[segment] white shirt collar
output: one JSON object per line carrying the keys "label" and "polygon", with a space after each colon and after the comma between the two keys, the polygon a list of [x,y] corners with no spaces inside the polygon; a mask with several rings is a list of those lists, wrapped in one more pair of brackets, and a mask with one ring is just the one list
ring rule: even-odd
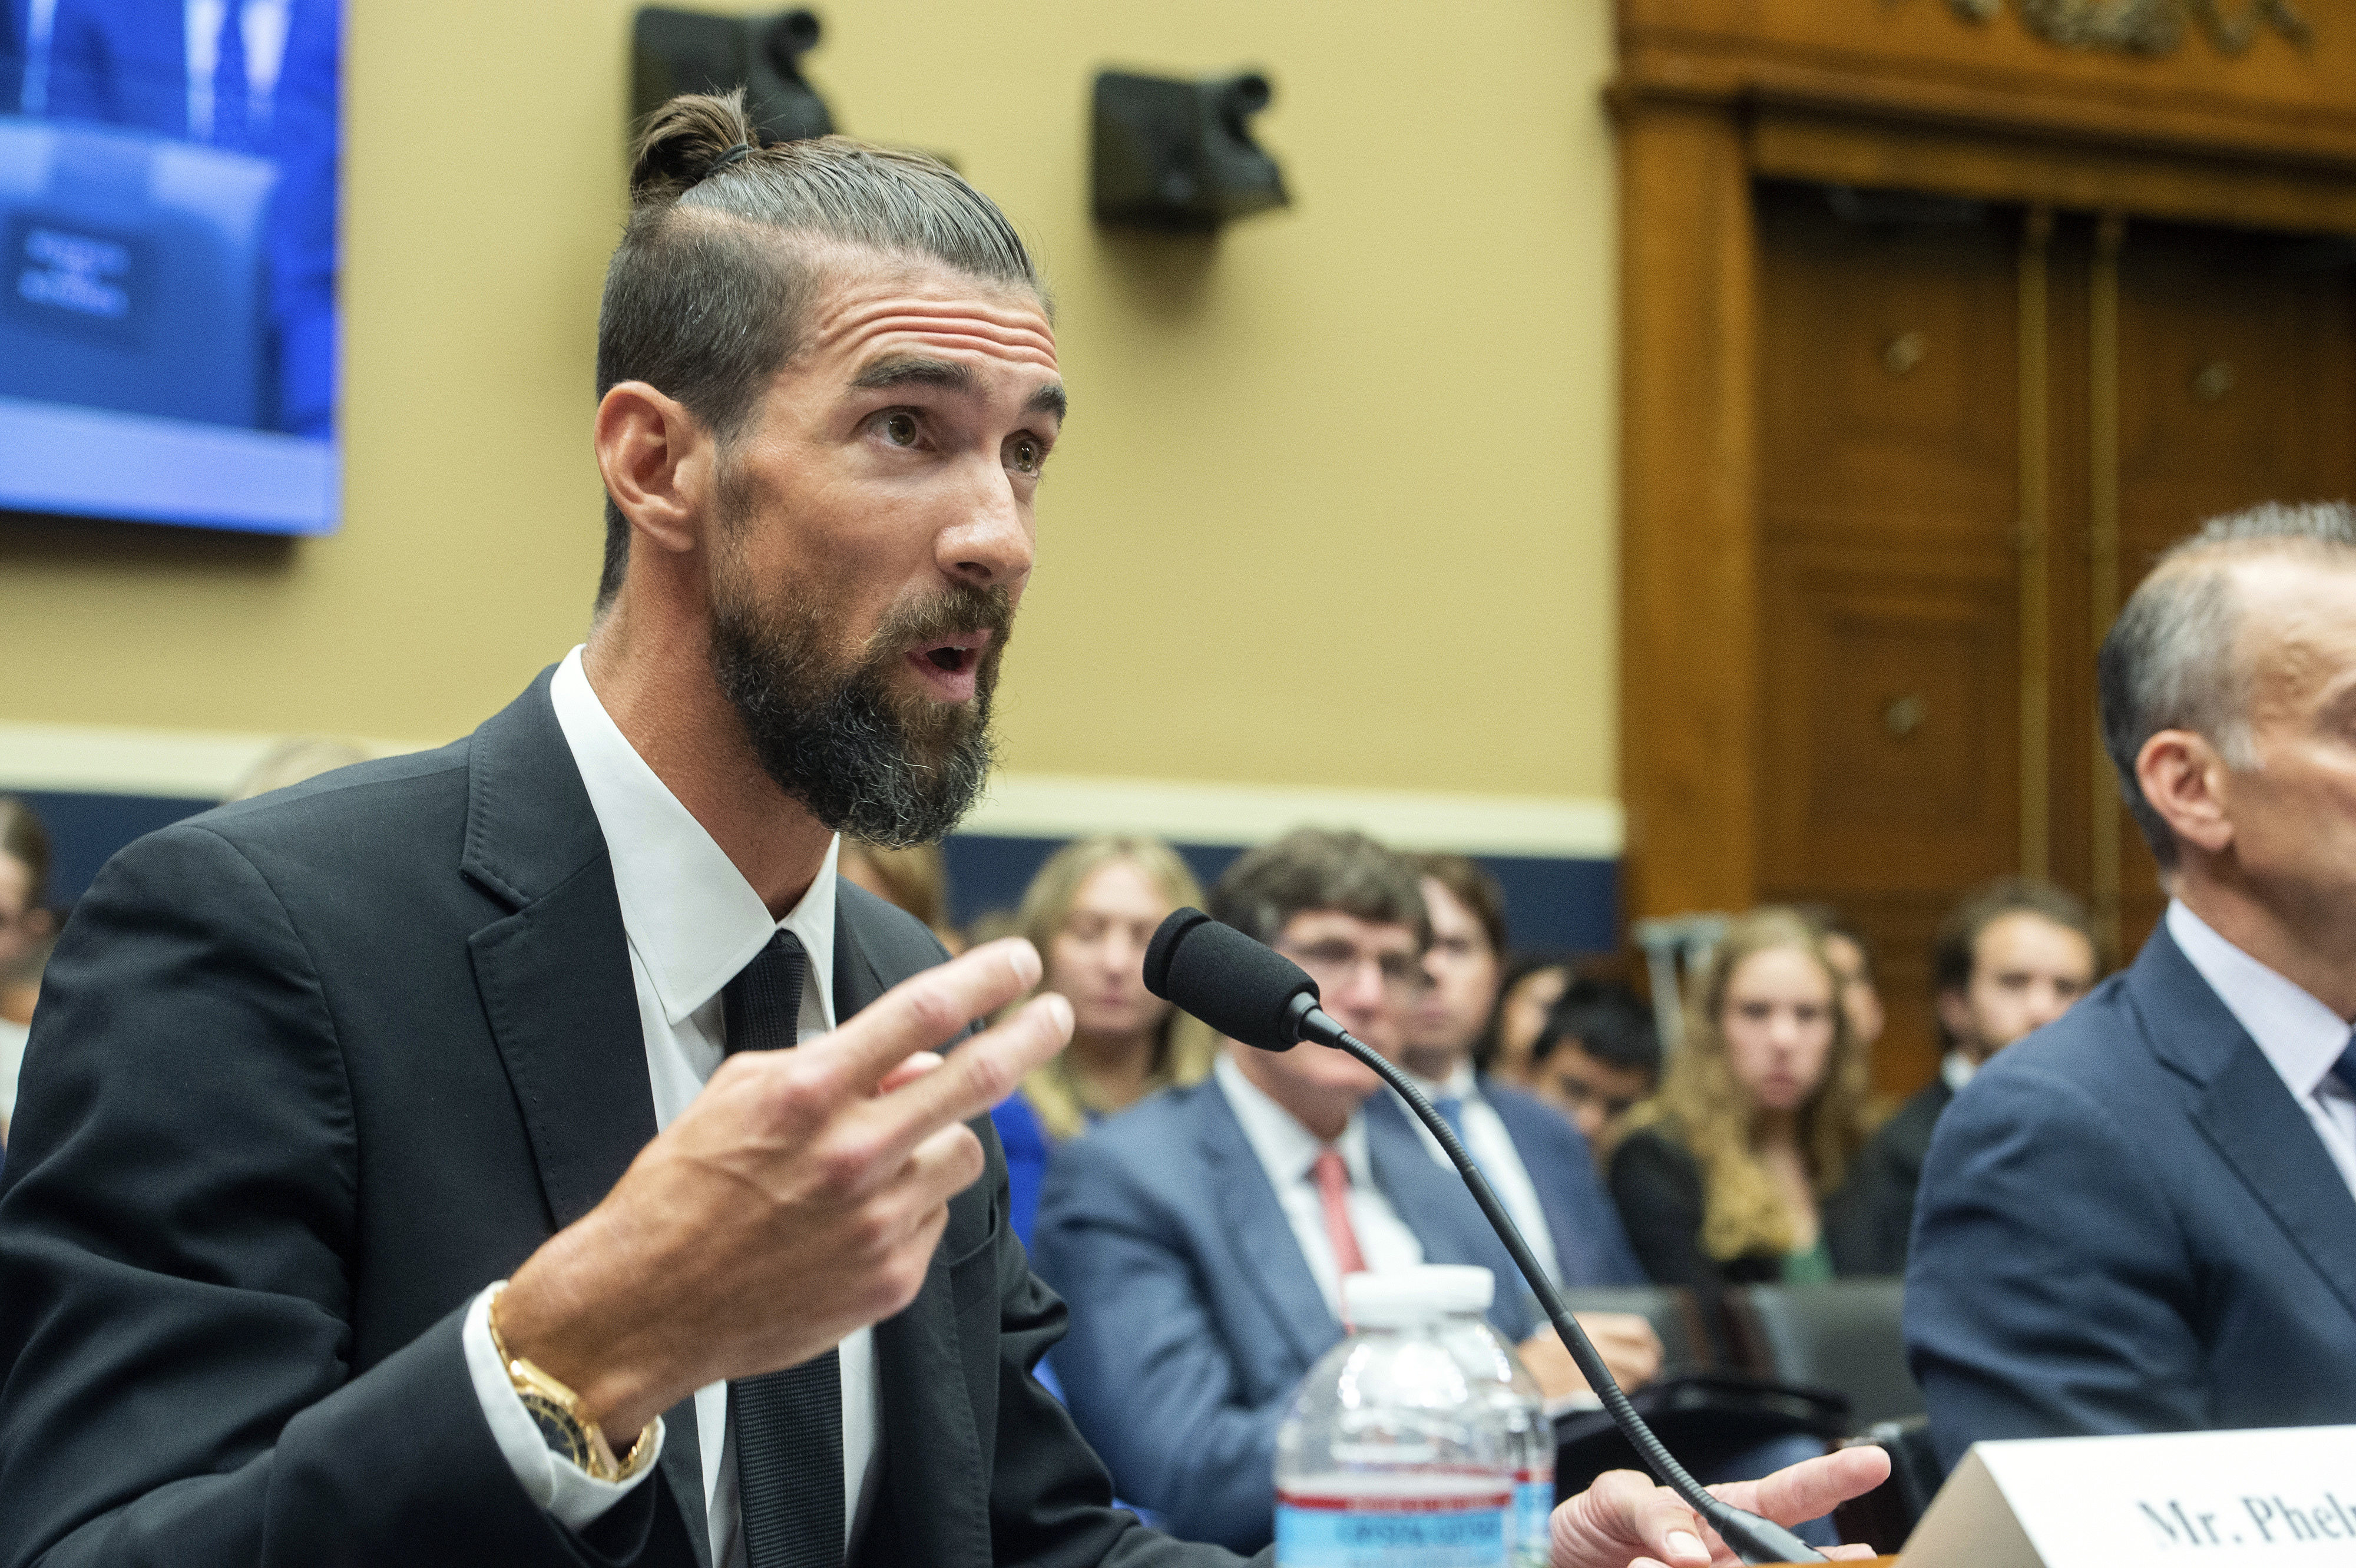
{"label": "white shirt collar", "polygon": [[1961,1050],[1950,1049],[1943,1058],[1941,1068],[1942,1078],[1952,1093],[1959,1093],[1968,1083],[1976,1073],[1977,1065]]}
{"label": "white shirt collar", "polygon": [[551,682],[551,700],[606,842],[625,929],[670,1024],[675,1027],[709,1003],[782,928],[797,936],[809,959],[806,983],[814,987],[822,1016],[830,1027],[836,1020],[831,996],[839,837],[833,841],[809,889],[783,920],[773,920],[760,897],[717,843],[631,746],[597,698],[582,668],[582,647],[570,651]]}
{"label": "white shirt collar", "polygon": [[2351,1041],[2351,1026],[2320,1000],[2232,944],[2181,902],[2171,898],[2165,916],[2168,931],[2185,956],[2246,1030],[2295,1095],[2303,1099],[2315,1093]]}
{"label": "white shirt collar", "polygon": [[[1214,1079],[1237,1119],[1258,1159],[1279,1191],[1307,1180],[1317,1158],[1329,1144],[1316,1137],[1288,1111],[1249,1080],[1223,1047],[1213,1067]],[[1362,1109],[1354,1111],[1341,1133],[1331,1145],[1341,1153],[1354,1187],[1369,1192],[1375,1188]]]}

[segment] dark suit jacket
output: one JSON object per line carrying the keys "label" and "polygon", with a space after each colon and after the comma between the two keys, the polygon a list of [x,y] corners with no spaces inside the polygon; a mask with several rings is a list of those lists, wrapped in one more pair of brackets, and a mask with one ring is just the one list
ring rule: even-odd
{"label": "dark suit jacket", "polygon": [[2162,928],[2126,974],[2112,977],[2060,1020],[1997,1055],[1941,1118],[1923,1174],[1906,1291],[1906,1333],[1912,1369],[1926,1392],[1933,1435],[1948,1465],[1978,1439],[2356,1423],[2356,1199],[2279,1075]]}
{"label": "dark suit jacket", "polygon": [[[1617,1210],[1603,1189],[1586,1140],[1567,1119],[1534,1098],[1483,1076],[1480,1090],[1505,1125],[1537,1194],[1566,1287],[1643,1284],[1646,1279],[1632,1251]],[[1368,1135],[1386,1150],[1417,1151],[1434,1165],[1406,1105],[1387,1090],[1367,1101]],[[1474,1233],[1488,1230],[1487,1220],[1453,1173],[1442,1171],[1454,1198],[1434,1194],[1434,1207],[1454,1211],[1448,1222],[1451,1231]],[[1528,1287],[1509,1263],[1496,1282],[1499,1294],[1525,1294]],[[1543,1316],[1533,1297],[1526,1305],[1535,1326]]]}
{"label": "dark suit jacket", "polygon": [[1869,1275],[1895,1275],[1904,1273],[1919,1182],[1934,1128],[1954,1094],[1943,1077],[1935,1077],[1882,1125],[1860,1152],[1842,1189],[1826,1206],[1825,1218],[1831,1244],[1842,1273]]}
{"label": "dark suit jacket", "polygon": [[[655,1129],[643,1040],[606,846],[548,700],[546,677],[470,737],[441,751],[362,766],[179,824],[132,845],[103,869],[60,940],[29,1047],[0,1212],[0,1564],[641,1564],[709,1568],[695,1421],[688,1402],[671,1412],[663,1472],[579,1537],[530,1502],[495,1444],[470,1382],[458,1332],[464,1303],[600,1200]],[[986,1178],[953,1199],[946,1234],[915,1303],[875,1330],[884,1435],[880,1501],[861,1557],[876,1564],[1225,1561],[1154,1537],[1112,1509],[1103,1470],[1027,1369],[1061,1331],[1063,1306],[1032,1274],[1006,1221],[1006,1170],[985,1117]],[[835,1002],[844,1017],[942,954],[916,923],[846,884],[839,887]]]}
{"label": "dark suit jacket", "polygon": [[[1055,1351],[1055,1369],[1080,1429],[1109,1465],[1121,1496],[1158,1511],[1173,1533],[1253,1552],[1273,1539],[1275,1436],[1302,1376],[1344,1335],[1301,1251],[1272,1186],[1215,1080],[1162,1093],[1055,1150],[1040,1203],[1035,1242],[1039,1273],[1072,1304],[1071,1334]],[[1370,1156],[1376,1183],[1433,1262],[1489,1266],[1501,1283],[1490,1321],[1516,1343],[1537,1326],[1507,1255],[1453,1174],[1440,1170],[1419,1144],[1376,1137],[1369,1122]]]}

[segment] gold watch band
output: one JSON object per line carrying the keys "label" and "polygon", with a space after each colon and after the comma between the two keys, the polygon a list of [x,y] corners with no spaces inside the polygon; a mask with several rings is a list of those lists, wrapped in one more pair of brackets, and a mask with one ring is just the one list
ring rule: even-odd
{"label": "gold watch band", "polygon": [[585,1406],[578,1393],[532,1362],[511,1353],[499,1326],[499,1301],[507,1282],[493,1285],[487,1314],[491,1344],[515,1391],[551,1446],[594,1479],[609,1483],[626,1480],[639,1473],[651,1455],[658,1422],[649,1422],[637,1436],[626,1456],[617,1459],[602,1429],[587,1416]]}

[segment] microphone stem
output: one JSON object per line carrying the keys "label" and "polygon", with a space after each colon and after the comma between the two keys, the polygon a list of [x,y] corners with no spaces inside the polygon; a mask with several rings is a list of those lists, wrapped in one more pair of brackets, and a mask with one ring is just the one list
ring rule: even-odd
{"label": "microphone stem", "polygon": [[1822,1562],[1826,1559],[1783,1528],[1715,1498],[1687,1473],[1639,1416],[1456,1134],[1419,1090],[1385,1058],[1346,1032],[1339,1032],[1335,1045],[1383,1078],[1440,1143],[1537,1298],[1590,1388],[1651,1471],[1708,1522],[1747,1564]]}

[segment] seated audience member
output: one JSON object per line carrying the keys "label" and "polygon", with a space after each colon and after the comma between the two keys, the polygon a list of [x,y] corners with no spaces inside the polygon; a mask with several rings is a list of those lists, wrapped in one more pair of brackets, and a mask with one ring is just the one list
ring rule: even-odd
{"label": "seated audience member", "polygon": [[[1424,964],[1427,983],[1406,1015],[1403,1049],[1394,1058],[1456,1132],[1553,1279],[1568,1284],[1641,1283],[1644,1280],[1581,1134],[1531,1097],[1474,1070],[1472,1049],[1495,1004],[1506,930],[1502,889],[1478,864],[1459,854],[1410,856],[1430,923],[1431,940]],[[1380,1144],[1419,1145],[1451,1174],[1454,1170],[1439,1144],[1394,1094],[1376,1094],[1367,1104],[1367,1133]],[[1510,1280],[1500,1288],[1526,1288]]]}
{"label": "seated audience member", "polygon": [[2257,508],[2217,520],[2163,556],[2108,631],[2099,662],[2104,745],[2171,898],[2136,961],[2042,1031],[1989,1060],[1941,1117],[1923,1170],[1906,1289],[1906,1337],[1941,1455],[1951,1465],[1979,1439],[2356,1423],[2356,510],[2343,504]]}
{"label": "seated audience member", "polygon": [[14,1114],[17,1078],[30,1024],[29,999],[18,1004],[16,989],[23,972],[48,942],[54,920],[45,904],[51,849],[45,828],[28,805],[11,797],[0,796],[0,1144],[5,1144],[7,1126]]}
{"label": "seated audience member", "polygon": [[1532,1095],[1569,1118],[1586,1139],[1599,1164],[1606,1165],[1622,1135],[1629,1111],[1657,1090],[1662,1055],[1653,1012],[1630,988],[1612,983],[1582,978],[1574,982],[1550,1013],[1532,1049],[1527,1087]]}
{"label": "seated audience member", "polygon": [[[1551,1394],[1580,1387],[1567,1351],[1537,1314],[1508,1258],[1459,1179],[1412,1145],[1378,1147],[1361,1107],[1381,1080],[1346,1054],[1319,1047],[1272,1053],[1227,1041],[1208,1081],[1160,1095],[1057,1150],[1040,1204],[1034,1256],[1039,1273],[1070,1304],[1070,1331],[1055,1356],[1074,1419],[1112,1472],[1119,1494],[1157,1511],[1173,1533],[1254,1552],[1272,1540],[1275,1435],[1303,1374],[1341,1337],[1339,1281],[1345,1273],[1442,1262],[1490,1267],[1500,1283],[1490,1315]],[[1413,870],[1363,834],[1301,830],[1240,858],[1213,891],[1209,912],[1283,951],[1319,982],[1324,1008],[1376,1049],[1397,1053],[1406,1009],[1419,989],[1428,921]],[[1602,1334],[1597,1343],[1617,1375],[1641,1382],[1659,1356],[1649,1332],[1639,1345]]]}
{"label": "seated audience member", "polygon": [[1877,985],[1873,950],[1861,928],[1829,903],[1808,903],[1795,906],[1795,911],[1818,929],[1824,950],[1838,980],[1841,1002],[1862,1058],[1869,1066],[1874,1049],[1886,1027],[1886,1013]]}
{"label": "seated audience member", "polygon": [[2091,925],[2082,903],[2057,886],[2020,878],[2002,878],[1976,891],[1946,915],[1934,940],[1933,961],[1938,1026],[1946,1048],[1940,1073],[1879,1128],[1859,1156],[1832,1220],[1846,1269],[1869,1275],[1903,1273],[1922,1166],[1937,1121],[1954,1097],[1991,1056],[2063,1015],[2093,985],[2098,966]]}
{"label": "seated audience member", "polygon": [[1526,1084],[1529,1054],[1548,1012],[1565,993],[1574,975],[1569,959],[1559,953],[1527,953],[1510,958],[1503,967],[1496,1005],[1474,1056],[1478,1069],[1511,1083]]}
{"label": "seated audience member", "polygon": [[1141,960],[1153,932],[1174,908],[1199,905],[1204,895],[1182,858],[1159,840],[1098,836],[1068,843],[1044,864],[1031,884],[1011,934],[1026,937],[1042,955],[1043,973],[1036,993],[1062,993],[1072,1004],[1075,1026],[1069,1045],[992,1113],[1010,1165],[1011,1220],[1026,1245],[1031,1240],[1039,1189],[1052,1148],[1162,1088],[1198,1082],[1208,1073],[1215,1047],[1209,1030],[1145,989]]}
{"label": "seated audience member", "polygon": [[1708,1305],[1726,1283],[1824,1281],[1836,1273],[1821,1210],[1866,1140],[1863,1064],[1838,999],[1838,983],[1814,927],[1791,909],[1764,907],[1735,919],[1706,967],[1659,1093],[1631,1114],[1628,1131],[1612,1158],[1610,1186],[1640,1260],[1655,1283],[1691,1286]]}

